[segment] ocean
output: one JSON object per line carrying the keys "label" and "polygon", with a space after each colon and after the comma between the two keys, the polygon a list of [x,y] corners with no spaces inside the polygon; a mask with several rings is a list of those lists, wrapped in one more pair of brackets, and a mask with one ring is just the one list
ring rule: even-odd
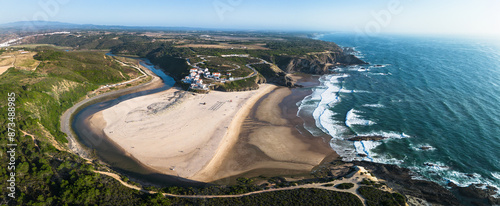
{"label": "ocean", "polygon": [[[359,160],[398,165],[410,169],[414,172],[414,178],[435,181],[445,186],[451,182],[461,186],[467,186],[471,184],[483,184],[500,188],[500,43],[490,40],[463,38],[399,36],[360,37],[354,34],[338,33],[321,36],[317,39],[334,42],[343,47],[352,47],[356,56],[369,63],[368,65],[342,67],[333,69],[335,73],[322,76],[320,80],[321,84],[313,89],[312,93],[299,103],[298,117],[313,117],[316,122],[307,122],[303,125],[310,133],[316,136],[327,134],[333,137],[329,144],[346,161]],[[356,136],[382,136],[387,139],[377,141],[350,141],[346,140]]]}

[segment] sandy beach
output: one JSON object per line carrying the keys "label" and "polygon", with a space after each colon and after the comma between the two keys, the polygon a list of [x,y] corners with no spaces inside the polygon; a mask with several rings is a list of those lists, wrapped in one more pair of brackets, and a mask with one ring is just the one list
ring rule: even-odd
{"label": "sandy beach", "polygon": [[102,131],[128,154],[132,156],[147,166],[165,174],[177,176],[199,181],[211,181],[212,177],[205,175],[218,170],[217,164],[234,142],[234,137],[238,135],[238,122],[241,122],[256,101],[262,96],[273,90],[277,86],[269,85],[261,85],[259,90],[244,92],[221,92],[213,91],[208,94],[195,94],[178,90],[174,88],[156,94],[139,97],[124,101],[112,107],[95,114],[89,119],[89,123],[93,129]]}
{"label": "sandy beach", "polygon": [[335,153],[322,138],[313,137],[307,134],[301,134],[297,128],[301,124],[296,115],[296,101],[285,98],[290,97],[300,98],[302,97],[292,95],[292,89],[288,88],[280,87],[259,100],[245,118],[235,144],[227,154],[222,162],[219,166],[219,172],[211,174],[214,180],[234,176],[242,175],[248,177],[252,177],[261,175],[270,176],[282,175],[305,174],[309,173],[313,168],[321,163],[327,157],[333,158],[337,156]]}

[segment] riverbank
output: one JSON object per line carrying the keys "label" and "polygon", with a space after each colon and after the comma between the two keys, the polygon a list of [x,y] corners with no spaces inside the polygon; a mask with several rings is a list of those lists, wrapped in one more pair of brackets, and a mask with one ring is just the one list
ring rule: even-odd
{"label": "riverbank", "polygon": [[67,145],[68,149],[73,153],[85,158],[91,158],[90,153],[86,147],[82,146],[71,126],[75,114],[81,111],[85,107],[95,103],[104,101],[119,97],[120,96],[136,92],[157,89],[165,86],[161,78],[156,75],[151,71],[141,66],[141,69],[146,72],[146,74],[153,78],[148,82],[132,87],[115,91],[113,91],[97,95],[83,100],[79,102],[64,112],[60,119],[61,125],[61,131],[67,135],[68,144]]}

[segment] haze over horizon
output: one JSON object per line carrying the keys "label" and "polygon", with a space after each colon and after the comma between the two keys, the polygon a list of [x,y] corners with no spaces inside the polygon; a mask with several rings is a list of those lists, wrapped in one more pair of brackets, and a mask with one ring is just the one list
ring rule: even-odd
{"label": "haze over horizon", "polygon": [[500,6],[500,1],[490,0],[467,1],[463,0],[455,1],[447,0],[436,2],[427,0],[423,1],[405,0],[387,0],[374,2],[363,0],[344,1],[332,0],[318,0],[313,3],[296,0],[270,2],[262,0],[247,1],[243,0],[179,1],[181,0],[139,2],[127,0],[123,1],[110,0],[105,2],[93,0],[83,2],[67,0],[29,0],[18,2],[2,1],[0,11],[0,24],[21,21],[31,21],[36,20],[55,21],[79,24],[141,26],[188,27],[223,29],[267,30],[324,31],[338,31],[357,32],[369,34],[388,33],[415,34],[487,35],[492,36],[500,35],[500,15],[497,11]]}

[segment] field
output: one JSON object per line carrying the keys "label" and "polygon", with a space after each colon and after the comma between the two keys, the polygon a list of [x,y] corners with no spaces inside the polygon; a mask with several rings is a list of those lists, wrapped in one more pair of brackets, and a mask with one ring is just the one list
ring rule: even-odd
{"label": "field", "polygon": [[18,69],[29,70],[35,70],[40,63],[41,62],[36,60],[32,57],[37,53],[25,51],[7,51],[9,52],[5,52],[0,55],[0,75],[2,74],[9,69],[9,68],[14,67]]}
{"label": "field", "polygon": [[264,48],[265,44],[247,44],[249,45],[243,44],[232,44],[223,43],[219,43],[215,44],[188,44],[175,46],[180,48],[184,47],[195,48],[208,48],[227,49],[240,49],[259,50],[269,50],[269,49],[265,47]]}
{"label": "field", "polygon": [[70,50],[74,49],[72,47],[58,46],[50,44],[25,44],[21,45],[9,46],[12,48],[26,48],[33,49],[37,47],[54,47],[55,49],[66,50]]}

